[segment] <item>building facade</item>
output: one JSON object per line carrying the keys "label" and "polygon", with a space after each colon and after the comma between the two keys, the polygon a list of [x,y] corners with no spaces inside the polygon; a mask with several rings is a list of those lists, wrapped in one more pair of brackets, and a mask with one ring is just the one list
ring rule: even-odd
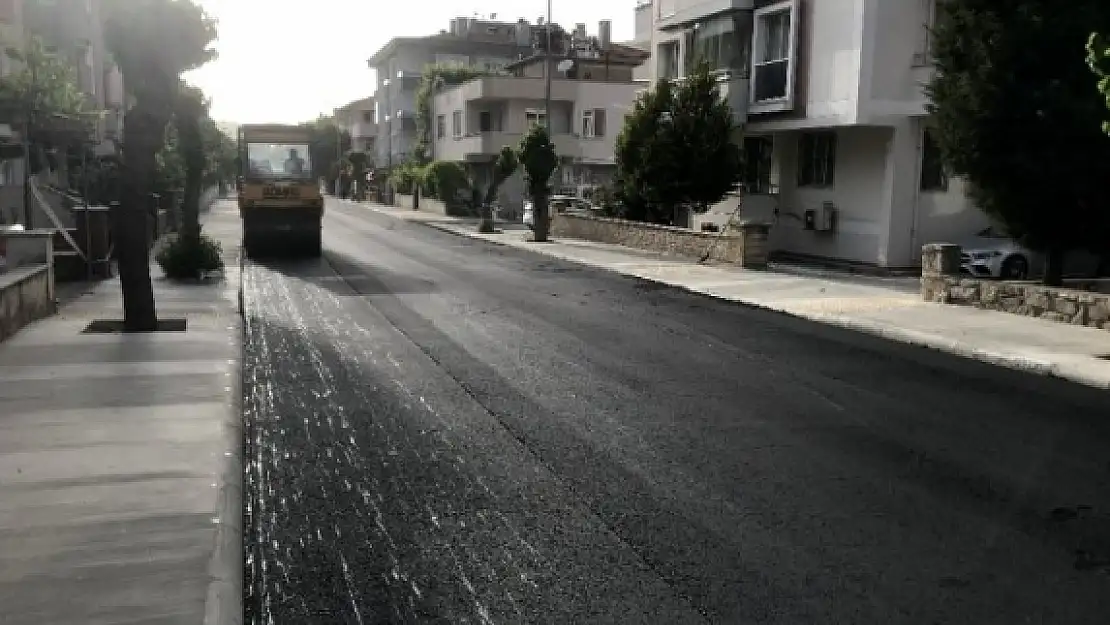
{"label": "building facade", "polygon": [[432,64],[454,64],[484,68],[493,71],[500,70],[509,64],[533,52],[533,27],[524,20],[514,23],[468,18],[456,18],[451,21],[448,28],[433,35],[422,37],[401,37],[392,39],[368,60],[368,65],[375,71],[377,111],[375,122],[378,130],[376,163],[380,167],[394,165],[410,159],[417,144],[416,102],[424,68]]}
{"label": "building facade", "polygon": [[[608,41],[609,22],[600,22],[597,36],[587,36],[585,24],[578,24],[573,32],[560,31],[561,42],[552,45],[552,55],[538,53],[506,66],[506,75],[480,78],[439,91],[433,98],[431,158],[467,163],[480,179],[490,175],[491,165],[504,146],[517,147],[531,126],[548,123],[560,164],[555,184],[559,192],[578,195],[611,179],[615,170],[614,149],[616,137],[642,86],[633,80],[633,72],[646,58],[648,53]],[[518,174],[502,188],[501,207],[514,211],[523,203],[523,180]],[[545,105],[547,72],[551,75],[550,110]]]}
{"label": "building facade", "polygon": [[337,125],[351,136],[351,150],[358,152],[363,152],[369,154],[376,159],[378,155],[377,147],[378,129],[376,119],[378,114],[376,102],[374,96],[354,101],[334,111],[334,115]]}
{"label": "building facade", "polygon": [[935,14],[935,0],[656,0],[652,6],[652,78],[681,78],[697,58],[706,59],[720,74],[722,87],[743,127],[746,162],[743,199],[731,198],[705,215],[691,217],[692,228],[708,221],[720,223],[735,215],[772,222],[771,246],[793,254],[841,259],[887,267],[911,267],[920,263],[920,248],[925,242],[969,237],[989,221],[968,199],[960,181],[947,179],[927,127],[924,85],[931,77],[928,30]]}

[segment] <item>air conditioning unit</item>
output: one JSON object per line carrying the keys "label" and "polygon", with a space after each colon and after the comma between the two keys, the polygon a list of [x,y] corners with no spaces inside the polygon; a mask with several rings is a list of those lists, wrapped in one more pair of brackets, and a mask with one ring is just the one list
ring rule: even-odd
{"label": "air conditioning unit", "polygon": [[824,202],[819,209],[805,209],[803,216],[804,229],[809,231],[828,232],[835,232],[837,228],[838,214],[838,209],[834,202]]}

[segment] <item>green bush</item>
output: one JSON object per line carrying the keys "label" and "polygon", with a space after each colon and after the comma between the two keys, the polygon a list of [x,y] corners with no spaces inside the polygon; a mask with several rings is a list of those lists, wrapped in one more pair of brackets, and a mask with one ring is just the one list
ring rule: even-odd
{"label": "green bush", "polygon": [[427,194],[449,204],[457,203],[459,196],[459,191],[464,190],[469,186],[467,171],[461,163],[450,161],[435,161],[425,167],[423,173],[423,187]]}
{"label": "green bush", "polygon": [[174,280],[199,279],[210,273],[224,269],[220,244],[211,238],[202,234],[199,238],[189,240],[173,234],[156,255],[156,260],[167,277]]}
{"label": "green bush", "polygon": [[414,189],[423,183],[424,175],[423,168],[412,162],[407,162],[403,164],[395,166],[390,174],[390,182],[397,193],[408,195],[413,193]]}

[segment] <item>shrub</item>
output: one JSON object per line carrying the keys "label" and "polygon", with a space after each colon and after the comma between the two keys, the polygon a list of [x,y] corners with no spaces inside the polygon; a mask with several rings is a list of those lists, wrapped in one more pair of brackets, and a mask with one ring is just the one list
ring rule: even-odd
{"label": "shrub", "polygon": [[425,167],[423,173],[423,187],[429,195],[435,197],[449,205],[458,203],[460,191],[464,190],[469,186],[469,182],[466,169],[461,163],[450,161],[435,161]]}
{"label": "shrub", "polygon": [[192,239],[171,235],[156,255],[156,261],[168,278],[175,280],[199,279],[210,273],[222,270],[224,266],[221,254],[222,250],[220,244],[211,238],[202,234],[198,238]]}

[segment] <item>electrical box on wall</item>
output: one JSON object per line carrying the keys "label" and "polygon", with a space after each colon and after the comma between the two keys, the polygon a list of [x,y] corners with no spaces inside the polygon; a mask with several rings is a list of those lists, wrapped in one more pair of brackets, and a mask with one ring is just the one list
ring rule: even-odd
{"label": "electrical box on wall", "polygon": [[805,209],[803,216],[804,229],[808,231],[829,232],[834,232],[837,228],[838,210],[834,203],[825,201],[819,209]]}

